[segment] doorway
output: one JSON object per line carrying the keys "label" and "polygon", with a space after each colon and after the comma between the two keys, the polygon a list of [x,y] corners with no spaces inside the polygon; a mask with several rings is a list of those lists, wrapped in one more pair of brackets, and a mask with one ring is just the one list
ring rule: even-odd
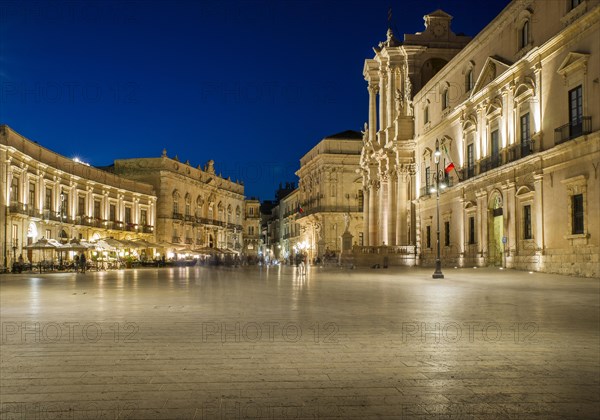
{"label": "doorway", "polygon": [[488,265],[499,267],[503,265],[504,247],[503,243],[504,231],[503,204],[501,195],[498,192],[491,201],[490,205],[488,227]]}

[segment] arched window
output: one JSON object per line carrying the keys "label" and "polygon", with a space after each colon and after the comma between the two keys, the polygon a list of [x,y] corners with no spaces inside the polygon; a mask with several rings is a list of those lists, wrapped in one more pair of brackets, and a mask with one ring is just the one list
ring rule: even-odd
{"label": "arched window", "polygon": [[224,217],[224,208],[222,202],[219,202],[217,207],[218,213],[218,219],[219,221],[223,221]]}
{"label": "arched window", "polygon": [[471,61],[468,61],[463,72],[463,73],[465,77],[465,92],[469,92],[474,88],[475,82],[475,78],[474,69],[475,65],[474,61],[470,60]]}
{"label": "arched window", "polygon": [[450,104],[449,97],[449,89],[447,86],[442,92],[442,98],[441,96],[442,104],[442,110],[444,110],[448,108]]}
{"label": "arched window", "polygon": [[429,107],[427,104],[424,108],[424,124],[430,123],[429,122]]}
{"label": "arched window", "polygon": [[176,189],[173,193],[172,198],[173,196],[173,213],[175,214],[179,214],[179,194],[177,190]]}
{"label": "arched window", "polygon": [[191,214],[191,197],[189,193],[185,195],[185,214],[186,216],[190,216]]}
{"label": "arched window", "polygon": [[204,203],[203,197],[199,195],[196,200],[196,212],[195,210],[196,217],[202,217],[202,207]]}
{"label": "arched window", "polygon": [[529,22],[527,19],[522,25],[520,31],[520,43],[518,47],[523,48],[530,44],[529,43],[530,36],[529,31],[530,30],[529,26]]}
{"label": "arched window", "polygon": [[473,89],[473,84],[474,86],[473,79],[473,70],[471,69],[470,68],[467,72],[465,82],[465,87],[467,92]]}

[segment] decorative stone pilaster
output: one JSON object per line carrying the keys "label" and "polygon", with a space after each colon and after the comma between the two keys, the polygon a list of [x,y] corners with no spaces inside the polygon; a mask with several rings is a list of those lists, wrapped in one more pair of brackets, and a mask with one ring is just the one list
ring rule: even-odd
{"label": "decorative stone pilaster", "polygon": [[537,250],[542,253],[545,247],[544,244],[544,232],[543,191],[543,174],[537,172],[534,176],[534,209],[536,209],[535,214],[535,222],[536,234],[535,241]]}
{"label": "decorative stone pilaster", "polygon": [[361,245],[369,246],[369,235],[370,229],[369,225],[370,215],[369,201],[370,193],[370,188],[367,182],[363,182],[363,224],[364,236],[363,234],[364,244]]}
{"label": "decorative stone pilaster", "polygon": [[371,184],[369,188],[370,192],[369,197],[369,225],[368,229],[369,233],[369,237],[368,246],[374,246],[377,242],[377,227],[378,223],[376,209],[376,200],[378,192],[378,186],[376,180],[371,180]]}
{"label": "decorative stone pilaster", "polygon": [[369,113],[368,134],[370,142],[375,142],[376,133],[377,129],[377,94],[379,90],[378,86],[371,83],[370,82],[368,86],[369,98]]}
{"label": "decorative stone pilaster", "polygon": [[379,132],[383,132],[387,126],[387,89],[387,72],[383,71],[380,71],[379,97],[380,102],[379,105]]}
{"label": "decorative stone pilaster", "polygon": [[488,218],[487,191],[481,190],[476,192],[477,206],[477,232],[479,249],[479,253],[482,260],[480,263],[484,263],[488,253]]}

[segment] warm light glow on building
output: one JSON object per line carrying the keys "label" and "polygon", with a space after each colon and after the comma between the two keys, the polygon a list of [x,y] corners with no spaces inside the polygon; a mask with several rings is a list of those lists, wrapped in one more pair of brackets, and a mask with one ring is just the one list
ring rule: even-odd
{"label": "warm light glow on building", "polygon": [[81,160],[77,157],[74,157],[73,160],[75,162],[86,166],[90,166],[89,163],[85,162]]}

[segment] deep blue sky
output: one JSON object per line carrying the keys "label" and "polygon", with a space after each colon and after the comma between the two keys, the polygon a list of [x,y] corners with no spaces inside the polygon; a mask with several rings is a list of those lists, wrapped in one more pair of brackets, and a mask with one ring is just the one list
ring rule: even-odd
{"label": "deep blue sky", "polygon": [[95,166],[109,165],[116,158],[158,157],[165,147],[169,155],[196,166],[214,158],[217,172],[244,181],[246,195],[269,200],[280,182],[295,181],[300,158],[323,137],[349,129],[360,130],[367,119],[367,88],[361,72],[365,58],[373,58],[372,46],[385,39],[388,8],[393,7],[392,27],[398,36],[423,30],[423,15],[440,8],[454,16],[453,31],[475,35],[508,4],[509,0],[474,2],[470,0],[335,0],[246,0],[236,1],[207,0],[195,2],[149,1],[100,2],[0,1],[0,122],[48,148],[69,157],[77,156]]}

